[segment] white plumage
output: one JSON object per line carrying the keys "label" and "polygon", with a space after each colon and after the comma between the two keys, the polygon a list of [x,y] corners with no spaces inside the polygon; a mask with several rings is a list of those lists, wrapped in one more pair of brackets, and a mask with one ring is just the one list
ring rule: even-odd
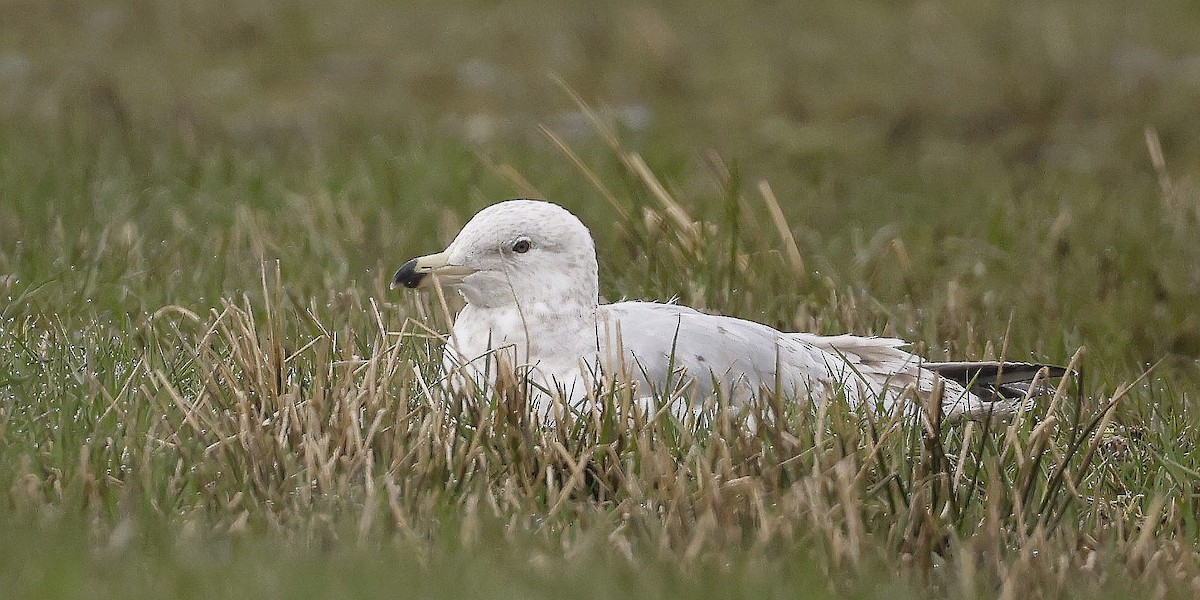
{"label": "white plumage", "polygon": [[[590,232],[577,217],[556,204],[531,200],[512,200],[490,206],[473,217],[444,252],[413,259],[398,270],[392,284],[417,287],[433,279],[456,288],[466,301],[447,343],[443,365],[452,385],[462,386],[468,377],[480,386],[493,386],[498,356],[529,377],[536,390],[533,409],[544,419],[552,418],[550,397],[558,394],[567,406],[583,409],[598,380],[634,383],[641,399],[661,398],[673,390],[694,408],[718,392],[737,407],[766,389],[790,398],[823,400],[840,391],[853,405],[866,404],[892,410],[908,389],[919,394],[931,394],[940,375],[922,365],[922,359],[902,349],[907,344],[899,339],[847,335],[829,336],[781,332],[763,324],[731,317],[705,314],[684,306],[646,302],[599,304],[596,254]],[[985,401],[971,381],[942,379],[942,409],[948,420],[1012,414],[1015,403],[990,389]],[[1040,365],[1012,364],[1011,370],[1032,368],[1028,380]]]}

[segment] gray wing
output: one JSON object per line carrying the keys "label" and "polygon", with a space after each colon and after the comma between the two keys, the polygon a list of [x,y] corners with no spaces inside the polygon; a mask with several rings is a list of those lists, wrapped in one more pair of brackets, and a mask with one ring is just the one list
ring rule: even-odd
{"label": "gray wing", "polygon": [[735,403],[744,402],[764,389],[774,390],[778,382],[787,396],[800,397],[842,389],[850,402],[877,401],[890,411],[907,391],[930,395],[941,382],[943,415],[950,421],[986,419],[1011,416],[1019,409],[1017,390],[1031,378],[1028,370],[1009,365],[1009,375],[997,389],[978,383],[988,375],[1001,373],[1000,364],[989,370],[990,363],[928,363],[904,349],[907,343],[900,339],[849,335],[825,336],[806,333],[783,333],[762,324],[726,316],[709,315],[678,305],[637,302],[624,302],[600,306],[598,340],[603,370],[608,373],[626,373],[658,392],[684,379],[691,380],[693,399],[702,399],[720,388]]}
{"label": "gray wing", "polygon": [[[846,363],[841,358],[786,335],[766,325],[731,317],[704,314],[684,306],[643,302],[623,302],[600,306],[598,341],[603,369],[609,373],[626,373],[659,392],[683,378],[691,380],[693,400],[701,400],[719,389],[736,404],[744,402],[764,388],[774,390],[778,381],[784,394],[795,396],[825,393],[845,370]],[[857,394],[857,385],[850,381],[850,385]]]}

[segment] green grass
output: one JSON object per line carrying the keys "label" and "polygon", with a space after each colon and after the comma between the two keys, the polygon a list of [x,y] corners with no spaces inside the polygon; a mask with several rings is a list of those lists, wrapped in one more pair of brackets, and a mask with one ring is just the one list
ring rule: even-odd
{"label": "green grass", "polygon": [[[1140,591],[1181,598],[1200,594],[1200,370],[1200,116],[1200,12],[1191,2],[879,3],[601,5],[580,12],[545,4],[262,3],[246,0],[227,7],[144,0],[127,3],[0,1],[0,491],[0,588],[13,597],[880,597],[1123,597]],[[908,422],[867,422],[834,407],[828,414],[790,405],[755,433],[725,416],[699,430],[663,419],[631,423],[605,418],[542,431],[525,421],[519,388],[499,398],[447,395],[433,385],[446,318],[435,297],[387,290],[390,273],[409,257],[439,250],[476,209],[522,194],[551,198],[580,215],[596,235],[605,298],[668,299],[789,329],[903,336],[932,358],[1026,358],[1067,364],[1081,347],[1082,383],[1010,427],[942,428],[935,437]],[[767,182],[789,226],[777,229],[761,182]],[[667,201],[684,209],[683,223],[669,217]]]}

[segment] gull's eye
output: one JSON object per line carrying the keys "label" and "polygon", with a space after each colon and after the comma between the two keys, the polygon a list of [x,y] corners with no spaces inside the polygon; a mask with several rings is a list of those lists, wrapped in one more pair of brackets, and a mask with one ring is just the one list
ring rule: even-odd
{"label": "gull's eye", "polygon": [[512,248],[513,252],[520,253],[522,254],[528,252],[531,248],[531,241],[527,238],[522,237],[517,240],[513,243]]}

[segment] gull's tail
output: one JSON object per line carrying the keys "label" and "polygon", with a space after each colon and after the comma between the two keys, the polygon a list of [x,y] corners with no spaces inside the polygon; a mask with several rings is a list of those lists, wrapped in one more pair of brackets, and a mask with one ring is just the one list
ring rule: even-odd
{"label": "gull's tail", "polygon": [[857,336],[848,334],[829,336],[806,333],[787,333],[787,338],[829,353],[839,359],[885,401],[907,387],[920,394],[929,394],[935,390],[933,373],[944,379],[941,402],[944,417],[949,421],[1007,419],[1028,408],[1031,399],[1054,393],[1054,381],[1070,373],[1069,369],[1054,365],[1020,362],[983,361],[975,362],[928,362],[904,349],[908,344],[901,339]]}

